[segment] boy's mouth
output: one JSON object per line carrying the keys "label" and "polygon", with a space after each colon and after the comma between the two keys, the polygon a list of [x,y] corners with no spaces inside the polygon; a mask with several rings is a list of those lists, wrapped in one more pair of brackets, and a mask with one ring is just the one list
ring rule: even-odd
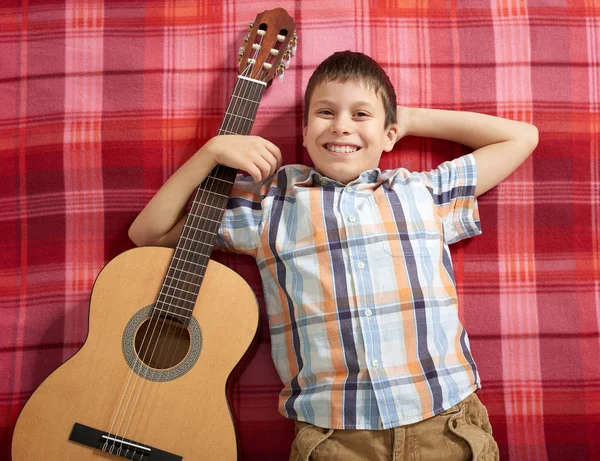
{"label": "boy's mouth", "polygon": [[327,149],[327,150],[333,153],[340,154],[347,154],[357,152],[355,151],[361,150],[359,146],[349,144],[345,145],[339,144],[334,144],[328,143],[323,146]]}

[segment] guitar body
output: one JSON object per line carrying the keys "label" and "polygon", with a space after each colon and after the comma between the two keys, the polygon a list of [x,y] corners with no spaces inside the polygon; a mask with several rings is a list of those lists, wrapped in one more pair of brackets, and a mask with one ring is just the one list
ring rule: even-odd
{"label": "guitar body", "polygon": [[[75,423],[108,432],[114,419],[113,436],[121,421],[121,437],[180,456],[185,460],[236,460],[237,456],[235,431],[227,399],[226,385],[229,375],[251,344],[258,326],[259,312],[254,294],[245,281],[233,271],[214,261],[209,262],[193,313],[193,322],[199,326],[202,337],[191,337],[189,350],[185,344],[178,346],[182,364],[194,351],[197,355],[192,364],[172,366],[163,371],[168,378],[162,381],[133,372],[124,352],[128,343],[133,348],[133,341],[125,332],[132,329],[140,337],[139,327],[132,319],[155,301],[174,250],[160,247],[141,247],[124,252],[106,265],[96,279],[91,297],[88,338],[82,348],[42,383],[23,408],[15,428],[12,449],[12,461],[79,461],[105,459],[125,459],[68,439]],[[136,355],[134,363],[142,364]]]}

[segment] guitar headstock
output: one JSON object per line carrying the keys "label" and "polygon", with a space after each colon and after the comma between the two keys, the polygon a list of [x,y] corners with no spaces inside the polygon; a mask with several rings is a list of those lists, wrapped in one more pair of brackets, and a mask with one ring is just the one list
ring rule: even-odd
{"label": "guitar headstock", "polygon": [[238,71],[239,75],[261,81],[269,85],[276,74],[282,80],[285,68],[289,66],[291,58],[295,52],[297,41],[297,36],[295,32],[296,26],[292,17],[282,8],[271,9],[258,14],[254,22],[249,24],[248,36],[244,40],[244,44],[240,49],[238,57],[239,64]]}

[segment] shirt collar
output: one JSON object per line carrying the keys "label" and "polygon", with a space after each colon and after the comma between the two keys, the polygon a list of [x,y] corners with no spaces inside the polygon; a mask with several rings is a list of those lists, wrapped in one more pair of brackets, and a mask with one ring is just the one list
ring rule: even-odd
{"label": "shirt collar", "polygon": [[379,168],[363,171],[356,179],[347,184],[345,184],[321,174],[315,170],[311,169],[306,180],[296,183],[297,186],[312,187],[310,186],[331,187],[354,187],[361,188],[362,185],[369,186],[378,186],[389,181],[393,177],[394,170],[386,170],[382,172]]}

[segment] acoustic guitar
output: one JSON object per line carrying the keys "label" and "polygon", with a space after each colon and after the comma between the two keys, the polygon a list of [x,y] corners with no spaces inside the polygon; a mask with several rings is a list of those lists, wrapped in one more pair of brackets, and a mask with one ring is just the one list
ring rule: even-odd
{"label": "acoustic guitar", "polygon": [[[237,459],[237,439],[228,400],[229,376],[252,343],[258,326],[259,312],[254,294],[246,282],[232,270],[210,259],[213,244],[237,171],[220,165],[215,168],[197,190],[176,248],[142,247],[126,251],[109,262],[98,275],[91,293],[88,336],[82,348],[43,382],[28,400],[17,421],[12,444],[12,461],[80,461],[124,458],[139,461],[225,461]],[[250,26],[245,45],[240,49],[238,77],[218,134],[249,134],[263,93],[277,75],[282,76],[296,45],[295,23],[285,10],[278,8],[260,13]]]}

